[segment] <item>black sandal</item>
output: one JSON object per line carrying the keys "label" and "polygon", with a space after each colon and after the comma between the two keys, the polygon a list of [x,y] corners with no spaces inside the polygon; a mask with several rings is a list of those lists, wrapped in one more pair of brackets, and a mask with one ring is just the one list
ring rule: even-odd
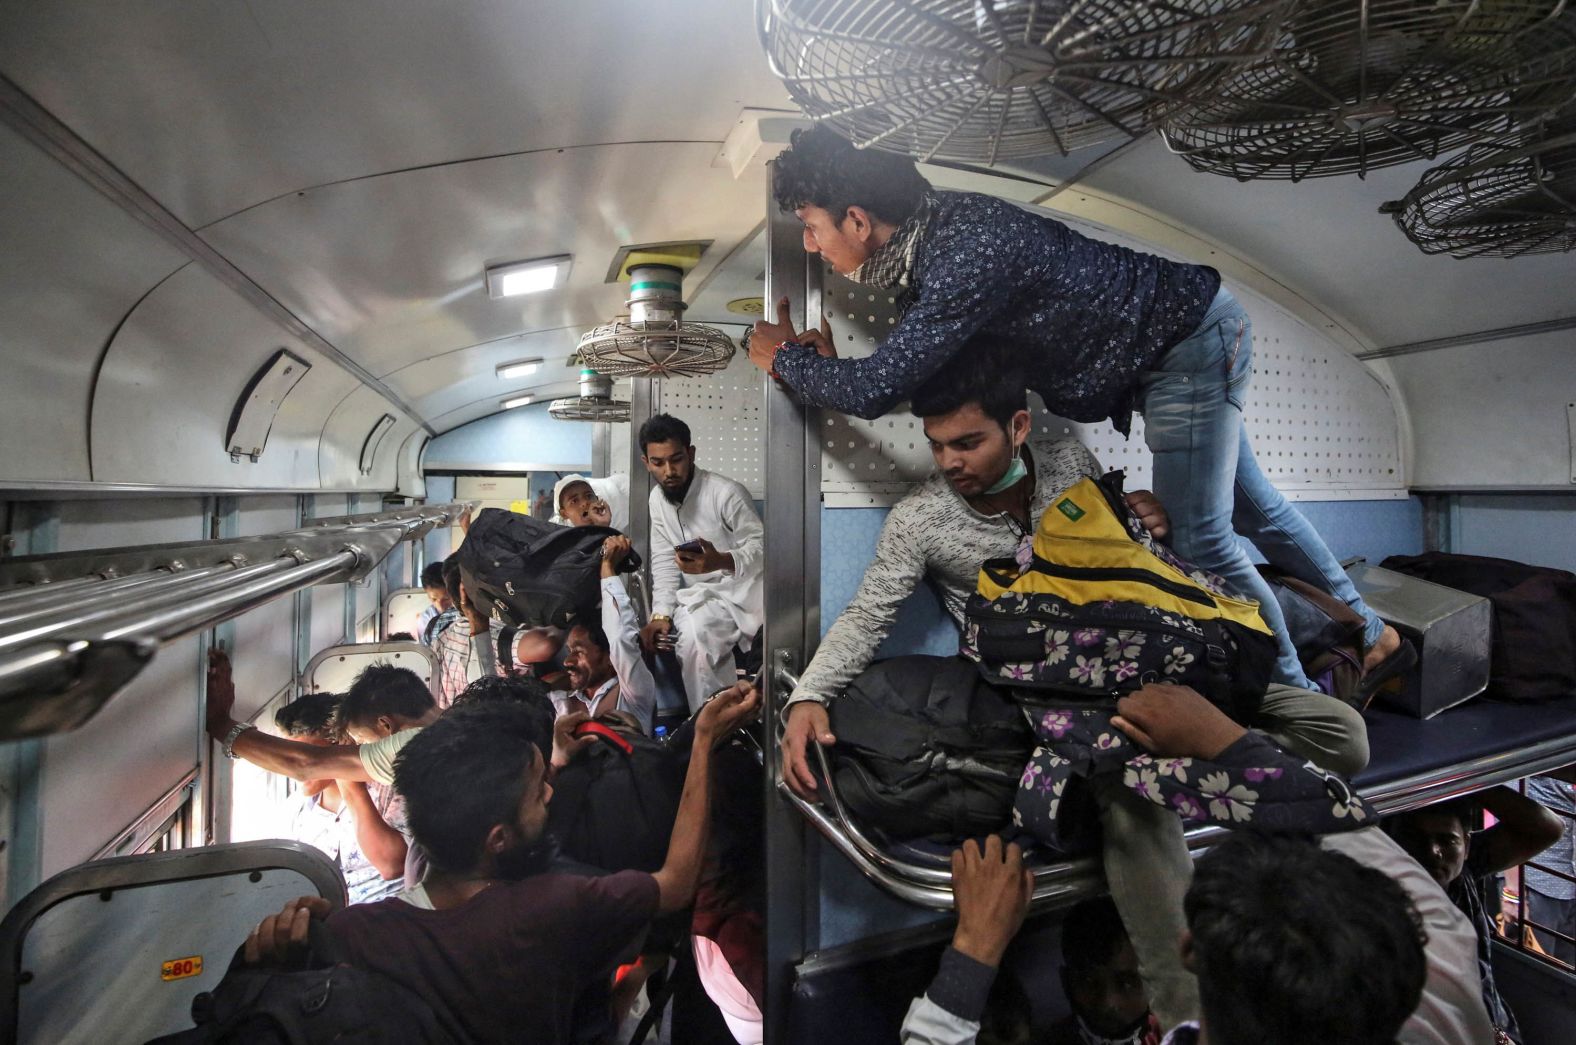
{"label": "black sandal", "polygon": [[1419,660],[1416,648],[1408,638],[1402,636],[1398,648],[1362,676],[1357,693],[1358,707],[1365,708],[1379,690],[1387,683],[1398,678],[1415,667]]}

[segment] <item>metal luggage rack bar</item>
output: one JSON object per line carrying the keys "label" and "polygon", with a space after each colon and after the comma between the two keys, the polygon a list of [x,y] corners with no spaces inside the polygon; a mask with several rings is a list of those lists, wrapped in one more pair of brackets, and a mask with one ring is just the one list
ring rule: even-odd
{"label": "metal luggage rack bar", "polygon": [[[846,810],[838,791],[824,747],[811,743],[819,764],[826,803],[820,806],[796,796],[780,778],[776,788],[827,840],[877,886],[901,900],[930,909],[953,910],[950,863],[920,854],[901,857],[871,838]],[[1570,735],[1463,763],[1451,764],[1365,789],[1362,794],[1382,815],[1391,815],[1576,762],[1576,731]],[[1053,910],[1105,892],[1100,862],[1091,856],[1033,866],[1035,885],[1030,905],[1033,911]],[[1187,831],[1187,845],[1195,854],[1210,847],[1227,829],[1207,825]],[[775,682],[791,691],[799,683],[796,674],[781,665],[775,671]]]}
{"label": "metal luggage rack bar", "polygon": [[415,539],[458,518],[470,505],[459,503],[316,521],[305,527],[275,535],[23,557],[0,564],[0,622],[0,740],[45,735],[79,727],[146,664],[161,645],[216,625],[283,595],[316,584],[357,580],[369,574],[399,543]]}

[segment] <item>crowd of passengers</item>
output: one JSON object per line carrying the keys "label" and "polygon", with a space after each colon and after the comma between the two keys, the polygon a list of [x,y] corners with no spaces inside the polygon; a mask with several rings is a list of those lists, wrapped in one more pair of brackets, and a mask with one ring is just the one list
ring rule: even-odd
{"label": "crowd of passengers", "polygon": [[[825,635],[778,722],[784,783],[804,800],[816,802],[826,786],[811,768],[810,744],[834,745],[828,707],[873,661],[908,595],[926,581],[959,628],[983,561],[1022,556],[1046,508],[1100,465],[1077,439],[1034,433],[1026,391],[1036,391],[1055,414],[1085,422],[1143,415],[1156,488],[1126,498],[1151,537],[1255,599],[1278,644],[1273,678],[1254,718],[1238,723],[1191,688],[1152,682],[1115,693],[1112,727],[1177,773],[1204,762],[1280,816],[1245,822],[1194,867],[1179,814],[1114,773],[1088,779],[1109,896],[1074,907],[1063,920],[1062,979],[1071,1014],[1047,1040],[1060,1043],[1469,1043],[1520,1040],[1488,964],[1491,937],[1519,931],[1500,914],[1498,875],[1552,845],[1555,864],[1572,870],[1570,819],[1573,771],[1534,780],[1535,802],[1508,788],[1379,823],[1345,782],[1369,761],[1363,717],[1306,677],[1272,596],[1237,538],[1246,536],[1270,562],[1342,600],[1364,619],[1360,702],[1410,667],[1416,652],[1366,605],[1317,533],[1262,475],[1242,425],[1253,348],[1250,319],[1214,270],[1105,245],[990,197],[932,190],[908,159],[852,146],[815,127],[776,160],[777,203],[803,221],[805,246],[851,280],[903,295],[903,316],[873,356],[842,360],[825,330],[795,331],[785,303],[749,337],[750,359],[808,405],[874,418],[905,402],[922,422],[937,469],[891,510],[859,590]],[[439,662],[432,690],[405,669],[369,667],[345,695],[307,695],[278,713],[279,737],[233,720],[228,663],[212,662],[208,729],[228,754],[300,780],[299,836],[337,854],[353,903],[326,920],[342,961],[381,973],[423,1000],[460,1041],[613,1041],[658,955],[641,950],[661,917],[690,909],[694,965],[734,1041],[762,1041],[761,920],[717,920],[702,883],[717,873],[712,756],[755,716],[760,698],[738,666],[761,638],[764,531],[747,489],[701,467],[684,422],[659,414],[640,427],[637,443],[650,474],[651,613],[644,622],[617,568],[632,547],[628,535],[606,537],[595,607],[568,629],[510,629],[478,612],[453,559],[422,573],[431,605],[417,631]],[[588,868],[564,859],[546,826],[555,783],[595,741],[583,724],[596,719],[651,734],[659,702],[653,664],[675,657],[692,723],[681,799],[660,869]],[[930,986],[910,1007],[901,1036],[910,1043],[1031,1042],[1031,1000],[1002,966],[1026,913],[1033,882],[1018,842],[991,835],[952,854],[958,927]],[[554,522],[628,530],[628,482],[570,475],[550,495]],[[304,945],[326,902],[302,899],[260,923],[244,945],[249,963],[281,961]],[[1528,872],[1519,892],[1539,922],[1572,932],[1572,881]],[[1569,939],[1528,940],[1569,963]],[[1234,777],[1251,750],[1257,777]]]}

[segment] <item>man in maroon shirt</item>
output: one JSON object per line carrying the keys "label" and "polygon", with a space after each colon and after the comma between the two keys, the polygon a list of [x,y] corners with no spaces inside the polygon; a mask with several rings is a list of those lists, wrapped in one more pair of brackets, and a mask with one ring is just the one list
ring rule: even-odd
{"label": "man in maroon shirt", "polygon": [[[393,899],[336,912],[326,924],[343,960],[400,983],[478,1042],[570,1042],[574,1004],[582,989],[610,971],[657,915],[681,910],[691,904],[705,853],[709,822],[711,752],[714,742],[750,717],[759,703],[755,689],[742,684],[717,695],[697,715],[693,750],[665,864],[655,874],[627,871],[594,878],[549,869],[554,849],[545,834],[554,739],[561,748],[593,741],[564,735],[555,738],[549,710],[498,701],[455,707],[406,745],[395,766],[395,785],[406,798],[409,826],[432,863],[424,882]],[[302,898],[262,922],[246,942],[247,961],[282,960],[288,949],[305,941],[309,918],[326,912],[326,901]]]}

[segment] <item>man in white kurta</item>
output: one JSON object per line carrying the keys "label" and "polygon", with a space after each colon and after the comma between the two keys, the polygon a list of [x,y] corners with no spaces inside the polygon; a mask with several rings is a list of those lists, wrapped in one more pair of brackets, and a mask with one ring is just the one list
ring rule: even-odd
{"label": "man in white kurta", "polygon": [[648,650],[672,644],[680,664],[688,704],[693,711],[714,693],[737,682],[733,650],[736,644],[747,648],[763,622],[763,528],[748,489],[735,480],[695,467],[695,450],[686,424],[663,413],[651,417],[639,430],[642,458],[656,483],[650,495],[650,539],[653,615],[641,635]]}

